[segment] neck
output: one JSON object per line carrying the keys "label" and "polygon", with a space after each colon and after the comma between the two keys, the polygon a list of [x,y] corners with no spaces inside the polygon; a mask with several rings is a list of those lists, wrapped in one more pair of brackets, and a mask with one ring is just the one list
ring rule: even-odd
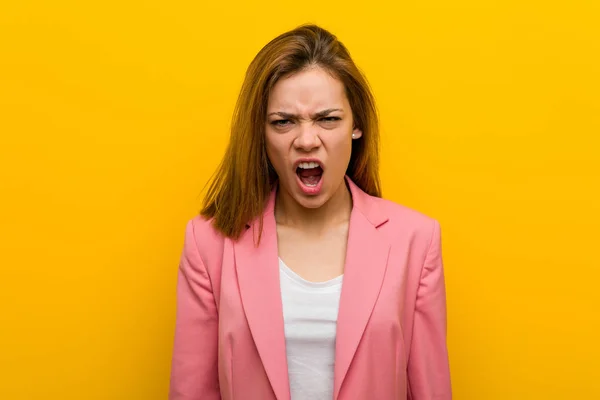
{"label": "neck", "polygon": [[275,217],[278,224],[306,231],[311,233],[320,234],[339,224],[348,222],[352,208],[352,198],[349,190],[344,180],[334,194],[325,204],[318,208],[305,208],[300,205],[284,190],[278,189],[275,206]]}

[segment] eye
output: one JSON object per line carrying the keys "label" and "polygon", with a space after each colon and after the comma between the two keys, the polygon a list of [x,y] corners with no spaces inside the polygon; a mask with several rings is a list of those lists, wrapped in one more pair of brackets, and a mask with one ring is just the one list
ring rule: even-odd
{"label": "eye", "polygon": [[334,116],[330,116],[328,117],[324,117],[320,119],[320,121],[325,122],[333,122],[341,120],[341,118],[339,117]]}
{"label": "eye", "polygon": [[287,119],[279,119],[281,120],[277,120],[271,121],[271,125],[272,125],[276,127],[283,127],[291,124],[292,122],[291,120]]}

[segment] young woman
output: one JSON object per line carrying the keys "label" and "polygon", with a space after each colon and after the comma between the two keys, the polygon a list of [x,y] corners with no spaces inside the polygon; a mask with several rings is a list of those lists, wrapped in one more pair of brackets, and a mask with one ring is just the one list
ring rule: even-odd
{"label": "young woman", "polygon": [[439,226],[435,220],[382,198],[378,170],[378,124],[374,100],[367,83],[342,43],[323,28],[307,24],[274,39],[261,50],[249,66],[234,115],[229,146],[207,194],[201,215],[188,222],[177,287],[177,316],[170,391],[170,400],[317,400],[324,399],[397,400],[448,400],[451,394],[446,342],[446,315]]}

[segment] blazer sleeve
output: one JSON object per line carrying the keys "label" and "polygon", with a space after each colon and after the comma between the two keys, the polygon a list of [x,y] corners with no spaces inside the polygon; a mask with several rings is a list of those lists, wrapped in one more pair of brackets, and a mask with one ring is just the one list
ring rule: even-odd
{"label": "blazer sleeve", "polygon": [[408,365],[409,400],[448,400],[452,398],[446,337],[446,306],[445,283],[441,250],[441,237],[439,223],[434,220],[432,234],[429,247],[422,269],[416,299],[414,314],[412,340]]}
{"label": "blazer sleeve", "polygon": [[216,304],[209,275],[200,255],[195,236],[193,221],[189,221],[186,228],[184,247],[181,257],[178,272],[176,300],[177,305],[174,346],[173,350],[169,396],[169,400],[215,400],[220,399],[217,358],[218,352],[218,316]]}

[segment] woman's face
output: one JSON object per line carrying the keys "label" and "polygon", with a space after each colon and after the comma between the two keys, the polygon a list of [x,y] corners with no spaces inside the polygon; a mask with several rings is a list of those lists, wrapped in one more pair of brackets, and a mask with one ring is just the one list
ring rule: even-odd
{"label": "woman's face", "polygon": [[270,94],[267,109],[266,138],[267,154],[279,178],[280,187],[300,205],[307,208],[318,208],[327,202],[341,187],[350,160],[353,136],[356,140],[362,135],[361,131],[353,128],[352,111],[346,95],[343,83],[321,68],[314,67],[277,81]]}

